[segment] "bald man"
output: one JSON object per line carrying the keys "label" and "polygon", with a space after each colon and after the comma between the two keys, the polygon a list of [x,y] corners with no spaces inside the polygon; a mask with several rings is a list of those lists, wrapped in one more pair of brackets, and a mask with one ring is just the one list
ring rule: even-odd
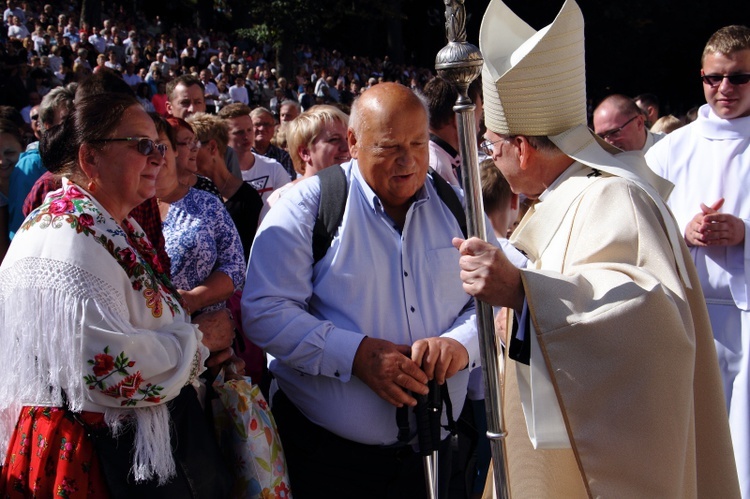
{"label": "bald man", "polygon": [[473,303],[458,280],[458,260],[450,238],[462,233],[457,220],[438,195],[428,170],[428,113],[423,103],[409,88],[393,83],[382,83],[365,92],[353,105],[347,137],[352,160],[341,166],[348,185],[346,208],[341,224],[325,256],[317,262],[313,258],[312,234],[321,195],[320,176],[304,181],[278,201],[262,223],[251,252],[247,275],[254,285],[246,287],[242,301],[244,328],[251,340],[274,356],[269,366],[278,388],[273,399],[273,408],[285,450],[295,497],[317,497],[322,483],[330,497],[382,498],[387,497],[420,498],[426,493],[421,458],[412,448],[416,426],[412,410],[402,412],[410,419],[408,431],[399,432],[396,409],[416,406],[415,394],[428,394],[427,383],[431,378],[448,385],[454,418],[458,418],[465,396],[470,369],[479,366]]}
{"label": "bald man", "polygon": [[634,100],[624,95],[616,94],[605,98],[594,111],[593,120],[595,133],[612,145],[626,151],[640,151],[645,154],[652,145],[662,138],[664,134],[651,133],[647,128],[645,122],[646,118]]}

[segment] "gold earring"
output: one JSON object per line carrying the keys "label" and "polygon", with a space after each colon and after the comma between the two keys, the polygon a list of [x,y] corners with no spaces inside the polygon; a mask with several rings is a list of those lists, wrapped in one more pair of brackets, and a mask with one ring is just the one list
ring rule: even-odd
{"label": "gold earring", "polygon": [[87,187],[88,191],[92,193],[94,193],[96,189],[96,183],[92,180],[88,182]]}

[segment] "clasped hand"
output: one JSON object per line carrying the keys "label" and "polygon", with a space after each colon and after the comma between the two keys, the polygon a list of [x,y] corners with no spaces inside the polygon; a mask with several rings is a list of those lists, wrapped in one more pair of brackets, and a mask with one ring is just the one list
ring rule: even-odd
{"label": "clasped hand", "polygon": [[365,337],[355,355],[353,366],[353,374],[363,381],[379,396],[396,407],[415,406],[417,402],[410,392],[424,395],[428,394],[427,382],[434,378],[440,385],[469,364],[468,352],[462,344],[452,338],[434,337],[416,341],[412,346],[395,344],[386,340]]}
{"label": "clasped hand", "polygon": [[723,197],[709,207],[701,202],[701,212],[695,215],[686,227],[684,237],[688,246],[734,246],[743,242],[745,235],[745,226],[744,221],[733,215],[717,211],[723,206],[724,200]]}

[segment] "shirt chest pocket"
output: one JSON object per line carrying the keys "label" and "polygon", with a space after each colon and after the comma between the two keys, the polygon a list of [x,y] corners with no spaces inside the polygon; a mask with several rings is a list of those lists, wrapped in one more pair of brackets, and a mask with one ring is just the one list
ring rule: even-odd
{"label": "shirt chest pocket", "polygon": [[431,286],[430,294],[450,308],[455,307],[455,311],[460,311],[465,305],[470,296],[463,291],[462,283],[460,279],[459,253],[455,248],[451,247],[428,251],[426,260],[428,268],[426,270],[429,276],[429,282]]}

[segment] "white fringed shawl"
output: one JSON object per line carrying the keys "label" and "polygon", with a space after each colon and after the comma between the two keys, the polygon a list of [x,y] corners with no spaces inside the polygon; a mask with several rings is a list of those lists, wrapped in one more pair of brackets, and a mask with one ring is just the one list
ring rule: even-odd
{"label": "white fringed shawl", "polygon": [[135,221],[124,222],[127,234],[87,192],[64,180],[63,189],[50,195],[44,205],[30,215],[16,235],[0,270],[0,380],[0,450],[6,450],[21,406],[63,406],[63,391],[70,410],[102,412],[109,427],[116,435],[124,424],[136,424],[133,473],[137,482],[157,477],[162,484],[176,473],[170,445],[169,414],[165,402],[175,397],[186,384],[194,382],[207,355],[199,330],[187,321],[168,280],[160,275],[155,253]]}

